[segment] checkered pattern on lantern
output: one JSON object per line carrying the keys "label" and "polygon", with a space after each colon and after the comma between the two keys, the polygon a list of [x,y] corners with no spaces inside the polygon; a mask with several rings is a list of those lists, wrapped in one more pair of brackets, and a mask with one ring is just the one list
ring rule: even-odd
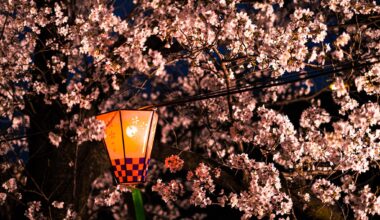
{"label": "checkered pattern on lantern", "polygon": [[150,159],[145,160],[145,158],[125,158],[123,159],[119,159],[111,160],[114,174],[119,183],[128,183],[141,182],[145,181],[145,179]]}

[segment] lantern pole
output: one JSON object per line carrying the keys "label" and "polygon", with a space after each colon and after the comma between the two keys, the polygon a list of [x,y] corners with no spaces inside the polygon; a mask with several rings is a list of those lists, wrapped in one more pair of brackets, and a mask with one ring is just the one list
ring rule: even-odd
{"label": "lantern pole", "polygon": [[133,204],[134,202],[135,214],[136,220],[145,220],[145,217],[143,203],[142,197],[140,189],[135,188],[131,188],[132,194]]}

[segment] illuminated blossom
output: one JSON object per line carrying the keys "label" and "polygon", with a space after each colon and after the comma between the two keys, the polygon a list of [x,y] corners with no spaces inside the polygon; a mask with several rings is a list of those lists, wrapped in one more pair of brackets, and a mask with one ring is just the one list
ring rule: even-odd
{"label": "illuminated blossom", "polygon": [[350,39],[350,38],[349,34],[345,33],[342,34],[336,39],[335,44],[340,47],[342,47],[346,45],[347,45],[347,44]]}
{"label": "illuminated blossom", "polygon": [[2,186],[3,188],[9,192],[14,192],[16,191],[18,187],[17,188],[17,183],[15,178],[10,178],[10,179],[3,183]]}
{"label": "illuminated blossom", "polygon": [[269,165],[250,159],[244,154],[233,156],[230,159],[230,163],[236,168],[248,171],[250,179],[249,189],[240,193],[240,194],[231,193],[229,197],[231,207],[237,207],[239,210],[244,212],[243,218],[248,219],[254,216],[260,219],[266,216],[270,216],[281,215],[289,213],[293,205],[291,198],[280,190],[281,189],[281,185],[279,177],[279,173],[273,165],[274,164]]}
{"label": "illuminated blossom", "polygon": [[62,140],[62,138],[58,135],[54,134],[53,132],[49,132],[49,139],[52,144],[57,147],[59,146]]}
{"label": "illuminated blossom", "polygon": [[60,209],[64,208],[64,202],[53,201],[52,204],[52,206],[58,209]]}
{"label": "illuminated blossom", "polygon": [[178,155],[171,155],[171,156],[166,158],[165,161],[165,167],[169,169],[170,171],[170,172],[174,173],[181,170],[183,166],[184,162]]}
{"label": "illuminated blossom", "polygon": [[32,220],[36,220],[39,219],[44,218],[42,214],[41,212],[40,214],[41,206],[41,202],[39,201],[33,201],[28,203],[28,207],[25,213],[25,215],[28,219]]}
{"label": "illuminated blossom", "polygon": [[0,193],[0,205],[3,205],[5,203],[7,196],[7,194],[5,193]]}
{"label": "illuminated blossom", "polygon": [[184,189],[182,184],[178,181],[174,180],[172,180],[168,183],[162,183],[162,179],[158,179],[156,185],[155,184],[152,188],[152,191],[155,191],[159,193],[164,201],[168,203],[169,201],[173,201],[177,200],[177,196],[179,196],[183,194],[184,193]]}
{"label": "illuminated blossom", "polygon": [[313,185],[312,188],[313,193],[324,203],[332,204],[336,203],[334,202],[339,199],[341,195],[341,188],[336,186],[329,181],[325,179],[317,179]]}

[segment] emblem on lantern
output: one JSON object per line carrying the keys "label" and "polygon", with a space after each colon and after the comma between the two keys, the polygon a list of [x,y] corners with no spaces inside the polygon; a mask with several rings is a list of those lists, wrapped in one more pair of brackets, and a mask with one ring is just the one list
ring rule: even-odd
{"label": "emblem on lantern", "polygon": [[158,118],[157,113],[153,110],[118,110],[96,116],[97,119],[104,121],[106,125],[105,132],[105,136],[104,140],[112,166],[113,173],[119,184],[137,184],[145,181],[147,171],[150,160]]}

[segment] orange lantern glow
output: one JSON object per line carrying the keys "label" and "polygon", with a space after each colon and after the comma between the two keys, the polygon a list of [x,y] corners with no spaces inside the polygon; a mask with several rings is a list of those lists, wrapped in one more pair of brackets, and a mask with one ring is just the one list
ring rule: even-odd
{"label": "orange lantern glow", "polygon": [[145,110],[118,110],[98,115],[96,118],[105,122],[106,126],[105,131],[105,138],[104,140],[109,156],[111,162],[114,175],[119,184],[137,184],[145,181],[147,171],[150,160],[158,117],[157,113],[155,111]]}

